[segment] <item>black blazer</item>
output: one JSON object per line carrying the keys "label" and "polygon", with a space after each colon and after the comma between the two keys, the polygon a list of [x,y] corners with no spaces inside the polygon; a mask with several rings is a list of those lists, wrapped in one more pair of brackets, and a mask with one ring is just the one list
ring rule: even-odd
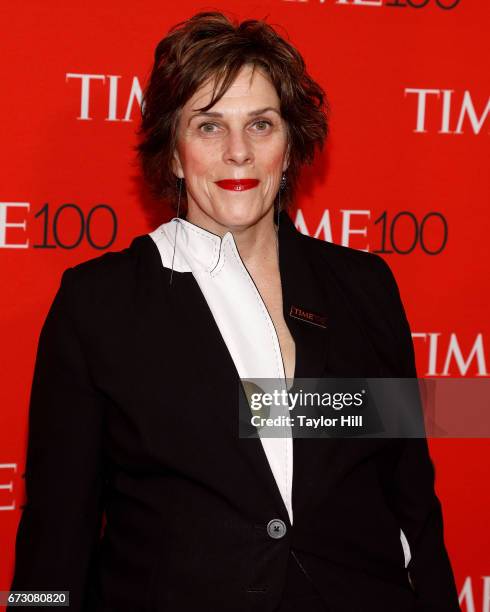
{"label": "black blazer", "polygon": [[[444,543],[441,507],[434,491],[434,472],[425,439],[294,439],[293,523],[292,527],[259,438],[239,438],[236,407],[237,370],[192,272],[174,272],[172,286],[153,239],[147,234],[136,237],[127,249],[103,254],[66,270],[41,331],[30,400],[29,433],[25,478],[27,499],[17,533],[15,570],[11,590],[70,590],[71,612],[191,612],[272,612],[280,599],[291,549],[322,594],[330,612],[460,611],[453,575]],[[379,256],[301,235],[285,212],[281,213],[279,238],[284,317],[297,345],[296,377],[416,377],[412,338],[397,287],[388,265]],[[326,329],[289,315],[292,305],[327,316]],[[279,517],[288,527],[282,539],[269,536],[267,522]],[[411,547],[410,586],[400,539],[401,526]]]}

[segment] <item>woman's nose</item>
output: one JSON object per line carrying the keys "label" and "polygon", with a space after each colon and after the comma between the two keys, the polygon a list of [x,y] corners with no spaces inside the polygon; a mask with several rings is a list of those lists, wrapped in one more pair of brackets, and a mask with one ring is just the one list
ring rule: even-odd
{"label": "woman's nose", "polygon": [[225,162],[235,164],[243,164],[253,162],[253,153],[251,144],[246,135],[239,131],[233,132],[232,130],[228,135],[224,153]]}

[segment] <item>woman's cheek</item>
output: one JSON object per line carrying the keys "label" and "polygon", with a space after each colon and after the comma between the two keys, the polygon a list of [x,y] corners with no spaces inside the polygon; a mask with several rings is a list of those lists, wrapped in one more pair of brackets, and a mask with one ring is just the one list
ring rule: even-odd
{"label": "woman's cheek", "polygon": [[189,179],[192,180],[192,177],[200,177],[207,174],[212,165],[210,163],[209,154],[199,150],[197,152],[194,147],[193,149],[186,152],[184,159],[184,167]]}
{"label": "woman's cheek", "polygon": [[201,174],[205,174],[209,171],[213,172],[216,168],[216,164],[220,158],[220,150],[214,145],[203,144],[193,148],[189,155],[189,163],[194,172]]}
{"label": "woman's cheek", "polygon": [[267,169],[266,171],[268,176],[270,176],[272,180],[276,179],[279,180],[282,173],[283,157],[282,151],[281,153],[274,152],[274,156],[268,158]]}

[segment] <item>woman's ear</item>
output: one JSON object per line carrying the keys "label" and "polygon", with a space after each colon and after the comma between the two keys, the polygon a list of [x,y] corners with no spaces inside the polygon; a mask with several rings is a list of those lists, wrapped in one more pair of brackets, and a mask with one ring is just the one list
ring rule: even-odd
{"label": "woman's ear", "polygon": [[172,159],[172,170],[175,175],[179,178],[184,178],[184,174],[182,166],[180,159],[180,157],[176,148],[175,147]]}

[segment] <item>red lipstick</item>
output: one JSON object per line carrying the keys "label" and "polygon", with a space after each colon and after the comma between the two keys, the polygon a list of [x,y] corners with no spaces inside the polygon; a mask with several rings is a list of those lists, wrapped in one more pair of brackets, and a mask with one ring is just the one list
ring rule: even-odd
{"label": "red lipstick", "polygon": [[260,180],[254,179],[223,179],[225,180],[216,181],[216,184],[220,187],[224,189],[235,191],[242,191],[253,188],[257,186]]}

